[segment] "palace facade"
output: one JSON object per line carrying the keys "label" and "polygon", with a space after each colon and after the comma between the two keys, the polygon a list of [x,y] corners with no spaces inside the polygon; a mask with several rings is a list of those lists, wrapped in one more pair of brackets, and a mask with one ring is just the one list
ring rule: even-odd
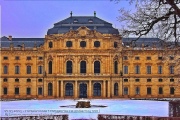
{"label": "palace facade", "polygon": [[28,99],[35,98],[39,99],[62,98],[131,98],[159,98],[180,97],[180,52],[178,47],[170,43],[166,43],[156,38],[141,38],[135,41],[133,40],[136,38],[122,38],[117,29],[112,27],[112,24],[98,18],[95,13],[94,16],[72,16],[72,13],[71,16],[59,22],[55,23],[53,28],[49,29],[45,38],[14,38],[11,36],[1,38],[1,84],[1,98],[7,98]]}

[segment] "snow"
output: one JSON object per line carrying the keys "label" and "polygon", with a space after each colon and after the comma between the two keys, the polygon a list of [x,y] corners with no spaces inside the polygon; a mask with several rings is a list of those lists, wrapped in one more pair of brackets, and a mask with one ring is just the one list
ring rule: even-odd
{"label": "snow", "polygon": [[76,105],[77,101],[76,100],[72,100],[66,99],[68,100],[30,100],[10,101],[1,101],[1,116],[4,117],[10,116],[35,115],[45,115],[49,114],[50,115],[55,114],[53,115],[62,114],[67,114],[69,115],[69,119],[78,119],[82,118],[86,119],[90,118],[93,119],[97,119],[97,115],[100,114],[107,114],[124,115],[128,115],[149,116],[162,116],[167,117],[168,115],[168,102],[166,101],[158,101],[138,100],[131,100],[111,99],[91,99],[90,102],[91,105],[104,105],[108,107],[101,107],[103,108],[98,107],[88,108],[82,108],[68,107],[70,108],[65,107],[61,107],[59,106]]}

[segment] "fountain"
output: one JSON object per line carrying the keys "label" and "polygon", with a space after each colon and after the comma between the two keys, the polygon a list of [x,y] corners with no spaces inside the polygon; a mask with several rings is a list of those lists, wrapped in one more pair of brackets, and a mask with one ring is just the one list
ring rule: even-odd
{"label": "fountain", "polygon": [[91,107],[90,102],[89,100],[85,99],[79,99],[81,100],[77,100],[76,108],[90,108]]}

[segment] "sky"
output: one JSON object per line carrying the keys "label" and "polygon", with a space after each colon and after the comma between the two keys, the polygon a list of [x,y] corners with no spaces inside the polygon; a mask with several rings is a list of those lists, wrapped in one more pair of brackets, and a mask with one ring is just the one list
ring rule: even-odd
{"label": "sky", "polygon": [[120,23],[117,18],[120,13],[119,14],[119,9],[123,7],[125,8],[129,8],[130,7],[128,3],[129,2],[123,1],[117,4],[116,2],[108,0],[0,0],[0,11],[1,17],[0,15],[1,21],[0,19],[1,25],[1,36],[8,36],[10,35],[15,38],[44,38],[47,33],[47,30],[53,27],[53,24],[58,22],[69,17],[72,10],[73,16],[92,16],[94,15],[94,11],[96,11],[96,16],[104,20],[113,24],[113,27],[120,29],[121,25],[121,21]]}

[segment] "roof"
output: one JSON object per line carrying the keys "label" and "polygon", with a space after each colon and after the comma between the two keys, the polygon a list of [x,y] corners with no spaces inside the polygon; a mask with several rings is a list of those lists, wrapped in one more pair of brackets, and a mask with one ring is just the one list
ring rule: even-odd
{"label": "roof", "polygon": [[101,33],[108,34],[119,34],[119,33],[118,29],[112,27],[112,24],[101,19],[95,16],[73,16],[69,17],[65,19],[54,24],[54,27],[48,30],[47,34],[49,35],[50,34],[54,34],[65,33],[69,31],[70,29],[75,30],[76,30],[80,27],[82,26],[86,26],[88,28],[92,30],[95,30]]}
{"label": "roof", "polygon": [[13,44],[13,46],[16,47],[21,47],[22,45],[23,43],[25,47],[34,47],[36,45],[38,47],[39,47],[44,44],[44,38],[12,38],[12,40],[10,40],[6,37],[2,37],[1,40],[1,47],[9,47],[12,42]]}

